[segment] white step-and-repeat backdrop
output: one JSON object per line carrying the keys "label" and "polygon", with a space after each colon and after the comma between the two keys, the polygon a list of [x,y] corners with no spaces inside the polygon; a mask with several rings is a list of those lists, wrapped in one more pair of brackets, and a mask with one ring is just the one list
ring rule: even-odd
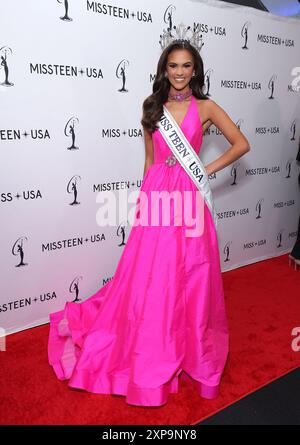
{"label": "white step-and-repeat backdrop", "polygon": [[[297,182],[298,168],[296,161],[299,137],[300,100],[300,23],[295,19],[280,18],[267,13],[214,1],[163,0],[150,2],[138,0],[117,0],[107,3],[84,0],[16,0],[12,2],[1,0],[0,49],[0,135],[1,177],[0,182],[1,236],[0,327],[8,334],[47,322],[49,313],[62,309],[66,301],[84,301],[112,278],[132,227],[125,216],[113,226],[100,227],[96,218],[103,192],[111,191],[129,209],[134,207],[134,199],[127,203],[126,196],[137,197],[142,181],[145,151],[141,124],[142,102],[151,92],[158,59],[161,53],[159,39],[163,29],[183,22],[201,30],[203,42],[202,53],[205,72],[205,92],[225,110],[250,141],[252,150],[234,164],[219,172],[210,179],[219,218],[219,236],[221,264],[224,271],[288,252],[296,240],[300,202]],[[230,144],[216,128],[212,125],[204,138],[200,157],[205,164],[219,156]]]}

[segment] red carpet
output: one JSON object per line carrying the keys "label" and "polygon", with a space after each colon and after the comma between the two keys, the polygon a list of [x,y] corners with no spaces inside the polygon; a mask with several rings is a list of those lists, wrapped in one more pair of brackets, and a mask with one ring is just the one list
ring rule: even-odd
{"label": "red carpet", "polygon": [[291,346],[293,328],[300,325],[300,269],[295,272],[293,268],[289,268],[287,254],[228,272],[223,274],[226,303],[230,333],[230,354],[221,387],[221,395],[215,400],[203,400],[188,383],[182,382],[178,394],[171,394],[168,403],[161,407],[144,408],[126,405],[124,397],[92,394],[67,387],[67,382],[58,381],[47,361],[48,324],[8,336],[6,344],[6,352],[0,352],[0,378],[1,382],[0,397],[0,424],[183,424],[194,424],[220,410],[275,379],[300,366],[300,352],[293,352]]}

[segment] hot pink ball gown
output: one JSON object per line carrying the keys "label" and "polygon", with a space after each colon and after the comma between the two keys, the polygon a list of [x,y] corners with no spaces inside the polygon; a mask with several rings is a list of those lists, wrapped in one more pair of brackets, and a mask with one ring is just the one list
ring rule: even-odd
{"label": "hot pink ball gown", "polygon": [[[217,396],[228,353],[228,331],[220,264],[217,234],[209,208],[204,204],[204,230],[201,236],[185,237],[185,226],[149,226],[133,225],[112,280],[83,302],[79,303],[67,302],[63,310],[50,314],[50,328],[48,346],[49,361],[58,379],[68,381],[68,387],[81,389],[94,393],[124,395],[128,404],[144,406],[158,406],[167,403],[169,393],[178,393],[178,382],[182,378],[193,383],[202,397],[213,398]],[[153,190],[188,190],[196,194],[197,189],[193,182],[178,162],[169,166],[165,161],[172,154],[158,129],[153,134],[154,162],[147,171],[140,190],[148,194]],[[202,128],[195,97],[191,95],[191,103],[180,127],[198,155],[202,142]]]}

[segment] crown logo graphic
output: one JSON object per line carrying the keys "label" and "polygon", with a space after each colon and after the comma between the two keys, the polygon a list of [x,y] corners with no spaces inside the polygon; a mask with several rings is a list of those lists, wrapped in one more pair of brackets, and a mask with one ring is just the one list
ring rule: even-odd
{"label": "crown logo graphic", "polygon": [[163,51],[170,43],[177,42],[187,41],[193,46],[200,52],[203,45],[202,36],[200,34],[200,30],[192,30],[190,26],[186,26],[182,22],[177,26],[173,25],[173,29],[167,28],[167,30],[164,29],[159,41],[160,45]]}

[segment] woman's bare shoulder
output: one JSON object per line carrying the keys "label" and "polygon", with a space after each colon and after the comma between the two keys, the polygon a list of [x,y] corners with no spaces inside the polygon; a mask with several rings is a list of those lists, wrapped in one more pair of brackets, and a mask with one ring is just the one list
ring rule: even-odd
{"label": "woman's bare shoulder", "polygon": [[207,108],[212,101],[213,103],[212,99],[201,99],[195,98],[198,105],[202,107],[203,108]]}
{"label": "woman's bare shoulder", "polygon": [[196,102],[198,107],[198,110],[200,118],[203,126],[208,120],[209,118],[209,108],[211,100],[212,99],[200,99],[196,98]]}

